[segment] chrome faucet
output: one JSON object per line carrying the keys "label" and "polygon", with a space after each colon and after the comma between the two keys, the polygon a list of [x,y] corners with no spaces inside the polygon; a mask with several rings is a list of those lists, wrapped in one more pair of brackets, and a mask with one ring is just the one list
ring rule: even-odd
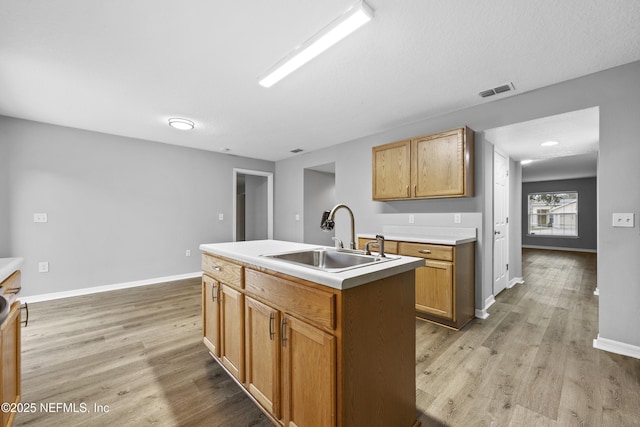
{"label": "chrome faucet", "polygon": [[349,212],[351,221],[351,236],[350,249],[356,250],[355,235],[355,223],[354,216],[352,211],[349,207],[344,204],[338,204],[330,211],[324,211],[322,219],[320,228],[325,231],[329,231],[333,229],[335,225],[334,218],[336,212],[341,208],[345,208]]}
{"label": "chrome faucet", "polygon": [[382,257],[387,257],[384,253],[384,244],[385,240],[383,235],[376,235],[376,240],[374,241],[367,241],[364,247],[364,251],[366,255],[371,255],[371,252],[369,248],[371,244],[377,244],[379,248],[379,256]]}

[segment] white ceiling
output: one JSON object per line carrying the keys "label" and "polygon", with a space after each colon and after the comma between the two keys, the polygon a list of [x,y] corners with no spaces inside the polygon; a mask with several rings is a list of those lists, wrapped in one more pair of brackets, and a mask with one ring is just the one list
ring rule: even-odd
{"label": "white ceiling", "polygon": [[[522,178],[524,182],[589,177],[597,175],[597,160],[599,145],[599,107],[593,107],[588,109],[580,110],[529,121],[486,130],[484,132],[484,138],[493,144],[499,150],[506,154],[514,161],[533,160],[533,162],[522,166]],[[544,147],[540,145],[548,141],[555,141],[559,143],[554,146]]]}
{"label": "white ceiling", "polygon": [[[210,150],[231,149],[228,153],[271,160],[287,158],[294,147],[309,151],[379,132],[432,116],[531,90],[640,59],[640,2],[636,0],[589,1],[577,0],[456,0],[368,0],[376,15],[370,23],[268,90],[258,85],[257,78],[289,52],[350,7],[355,0],[284,0],[231,2],[195,0],[177,2],[165,0],[109,1],[67,0],[0,0],[0,114],[48,123]],[[197,129],[183,133],[167,126],[167,118],[179,116],[195,120]],[[513,81],[516,91],[482,100],[477,92]]]}

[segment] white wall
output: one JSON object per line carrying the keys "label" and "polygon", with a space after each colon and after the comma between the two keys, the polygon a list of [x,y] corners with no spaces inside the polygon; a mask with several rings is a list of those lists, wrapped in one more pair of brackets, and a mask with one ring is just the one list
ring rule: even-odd
{"label": "white wall", "polygon": [[[476,197],[468,199],[395,202],[372,202],[371,197],[371,147],[401,139],[467,125],[476,131],[476,141],[482,140],[481,131],[492,128],[596,106],[600,106],[600,148],[598,190],[599,198],[599,234],[598,285],[600,289],[599,317],[600,337],[640,347],[640,334],[628,326],[640,324],[640,247],[639,227],[628,229],[611,228],[612,212],[640,212],[640,193],[636,188],[640,178],[640,169],[636,166],[640,155],[637,126],[640,115],[640,61],[530,92],[520,94],[425,120],[276,163],[276,214],[275,233],[278,238],[297,241],[302,240],[302,227],[294,221],[294,213],[302,211],[302,169],[317,164],[336,162],[336,197],[338,202],[348,204],[356,213],[356,226],[360,232],[373,231],[383,224],[385,213],[432,212],[483,212],[485,224],[490,224],[488,205],[489,195],[484,190],[484,185],[490,186],[487,149],[482,141],[476,154],[477,177],[481,177],[476,190]],[[491,278],[492,248],[488,245],[481,250],[481,294],[476,296],[476,304],[487,297],[485,281]],[[336,223],[338,237],[344,237],[345,224]],[[490,233],[490,227],[485,227],[483,234]]]}
{"label": "white wall", "polygon": [[[232,177],[234,167],[273,171],[274,163],[192,149],[4,117],[0,117],[0,143],[10,163],[8,184],[9,203],[1,206],[9,215],[11,242],[7,256],[21,256],[25,258],[22,297],[197,272],[201,270],[198,246],[202,243],[229,241],[232,237]],[[49,222],[44,224],[32,222],[34,212],[47,212]],[[38,261],[49,261],[50,273],[37,273]],[[218,221],[218,213],[224,213],[224,221]],[[191,249],[191,257],[184,256],[187,249]]]}

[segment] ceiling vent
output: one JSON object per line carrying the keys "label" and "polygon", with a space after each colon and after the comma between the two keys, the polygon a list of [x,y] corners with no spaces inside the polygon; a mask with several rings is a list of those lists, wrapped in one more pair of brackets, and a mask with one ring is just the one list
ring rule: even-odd
{"label": "ceiling vent", "polygon": [[484,98],[488,97],[513,90],[515,90],[513,83],[509,83],[507,84],[501,85],[491,89],[486,90],[479,92],[479,95]]}
{"label": "ceiling vent", "polygon": [[290,151],[290,152],[295,154],[304,151],[303,149],[297,148]]}

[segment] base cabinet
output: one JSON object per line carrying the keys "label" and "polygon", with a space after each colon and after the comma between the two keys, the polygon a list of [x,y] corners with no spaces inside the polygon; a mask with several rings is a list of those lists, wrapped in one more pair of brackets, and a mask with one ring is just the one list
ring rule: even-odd
{"label": "base cabinet", "polygon": [[284,381],[285,387],[283,395],[284,405],[284,426],[309,426],[328,427],[336,425],[336,354],[335,337],[305,323],[295,318],[285,314],[283,318],[283,334],[282,338]]}
{"label": "base cabinet", "polygon": [[[289,427],[306,427],[417,426],[415,400],[415,319],[408,309],[414,306],[414,274],[410,271],[343,291],[240,263],[233,267],[229,258],[223,264],[211,259],[210,255],[202,254],[210,259],[203,261],[203,341],[210,350],[215,359],[258,404],[265,414],[276,424]],[[242,279],[229,286],[220,279],[221,270],[228,272],[230,268]],[[219,343],[215,343],[216,317],[218,319]],[[386,367],[381,371],[372,372],[373,367]],[[380,307],[380,299],[388,301]]]}
{"label": "base cabinet", "polygon": [[[0,398],[2,403],[13,403],[17,404],[20,400],[21,392],[21,311],[19,302],[15,301],[11,306],[8,317],[3,321],[0,330],[0,358],[1,362],[0,373],[1,386],[0,391]],[[15,418],[16,412],[0,411],[1,417],[1,427],[11,426]],[[20,279],[20,272],[17,272],[2,283],[3,287],[14,287],[19,289]]]}
{"label": "base cabinet", "polygon": [[281,418],[280,357],[280,312],[273,308],[250,297],[247,297],[245,309],[246,345],[246,385],[249,392],[267,411],[277,418]]}
{"label": "base cabinet", "polygon": [[450,320],[455,318],[453,297],[454,293],[453,268],[453,263],[449,262],[439,261],[427,260],[424,267],[416,268],[416,311],[430,314]]}

